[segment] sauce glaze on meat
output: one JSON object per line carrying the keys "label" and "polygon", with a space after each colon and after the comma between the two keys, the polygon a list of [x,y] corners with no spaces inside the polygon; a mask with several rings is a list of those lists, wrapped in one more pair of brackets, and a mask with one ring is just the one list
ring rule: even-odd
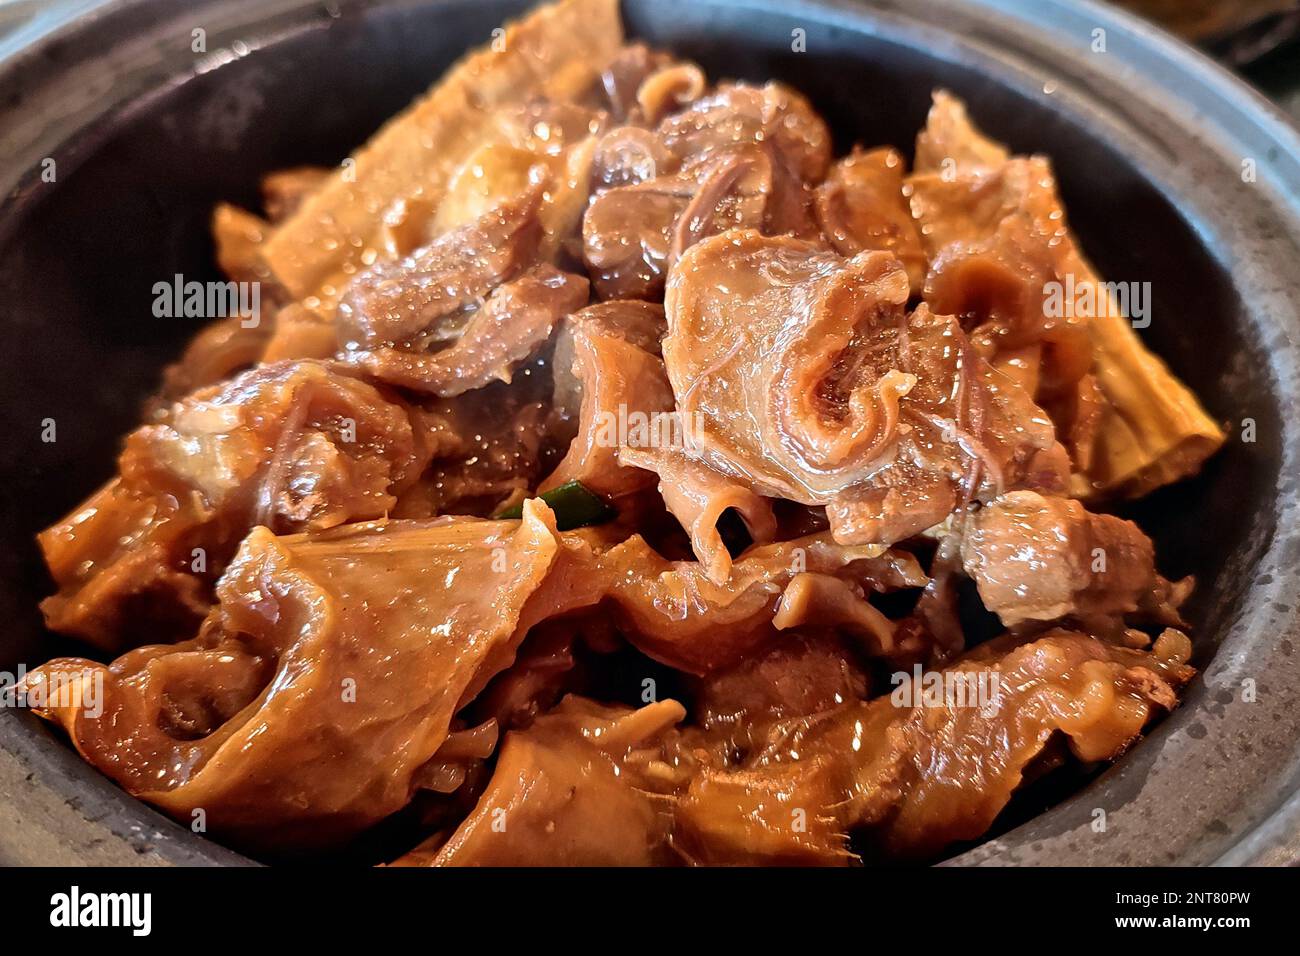
{"label": "sauce glaze on meat", "polygon": [[[614,0],[561,0],[508,27],[502,42],[468,57],[337,170],[293,169],[265,178],[266,217],[223,205],[213,217],[220,265],[236,280],[260,282],[272,314],[255,330],[225,318],[200,332],[123,448],[117,476],[39,539],[58,591],[42,605],[51,629],[85,640],[112,663],[61,657],[31,673],[22,688],[88,761],[127,790],[187,823],[201,810],[212,835],[265,858],[338,853],[401,865],[847,864],[866,860],[927,860],[990,829],[1019,788],[1067,763],[1115,760],[1194,676],[1181,606],[1193,582],[1165,580],[1143,529],[1102,509],[1194,473],[1224,438],[1187,389],[1147,350],[1097,280],[1068,227],[1048,157],[1015,155],[977,130],[960,100],[939,90],[909,161],[870,135],[839,159],[814,104],[782,83],[712,82],[697,65],[624,39]],[[1094,291],[1093,309],[1057,315],[1046,302],[1053,283]],[[975,624],[960,594],[975,598],[1002,633]]]}

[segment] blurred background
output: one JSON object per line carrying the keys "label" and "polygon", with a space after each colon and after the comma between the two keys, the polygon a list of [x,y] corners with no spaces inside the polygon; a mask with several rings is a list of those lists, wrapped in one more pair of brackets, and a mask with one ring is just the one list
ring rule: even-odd
{"label": "blurred background", "polygon": [[[1198,46],[1234,70],[1246,77],[1300,121],[1300,0],[1112,0],[1115,4],[1156,22]],[[106,0],[0,0],[0,57],[26,43],[68,17],[82,15]]]}
{"label": "blurred background", "polygon": [[1119,0],[1118,4],[1152,20],[1201,47],[1231,68],[1242,74],[1280,104],[1300,121],[1300,0]]}

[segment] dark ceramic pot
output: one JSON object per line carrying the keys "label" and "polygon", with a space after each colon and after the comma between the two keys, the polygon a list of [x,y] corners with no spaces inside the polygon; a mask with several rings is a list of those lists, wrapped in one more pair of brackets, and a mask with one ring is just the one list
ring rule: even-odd
{"label": "dark ceramic pot", "polygon": [[[1300,853],[1300,610],[1300,464],[1300,138],[1266,102],[1195,53],[1136,20],[1095,4],[1045,0],[878,0],[859,3],[782,0],[627,0],[629,32],[698,59],[715,76],[783,79],[808,93],[836,130],[838,146],[911,143],[936,85],[967,98],[979,123],[1018,150],[1046,152],[1055,163],[1073,224],[1105,277],[1152,283],[1153,311],[1147,339],[1230,429],[1230,443],[1198,479],[1153,495],[1138,508],[1170,576],[1194,572],[1202,583],[1193,607],[1200,673],[1181,707],[1117,764],[1070,794],[1039,792],[1001,822],[1001,835],[954,856],[954,863],[1139,864],[1293,861]],[[29,667],[66,648],[43,630],[36,604],[51,589],[32,537],[110,475],[120,436],[136,423],[141,403],[195,327],[151,316],[152,283],[175,274],[215,278],[206,218],[219,198],[255,205],[259,173],[300,163],[333,164],[523,3],[506,0],[397,0],[391,3],[293,0],[139,0],[112,4],[9,53],[0,76],[0,327],[4,334],[4,440],[0,447],[0,670]],[[247,863],[157,814],[84,765],[62,739],[25,711],[0,710],[0,863]],[[191,53],[192,30],[206,30],[208,54]],[[57,443],[40,440],[46,418],[57,421]],[[795,29],[805,30],[806,52],[791,52]],[[55,160],[55,183],[40,179],[45,159]]]}

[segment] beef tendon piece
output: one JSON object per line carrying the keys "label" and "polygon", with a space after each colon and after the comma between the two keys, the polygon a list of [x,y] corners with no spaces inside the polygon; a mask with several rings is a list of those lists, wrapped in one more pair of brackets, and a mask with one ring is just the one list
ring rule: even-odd
{"label": "beef tendon piece", "polygon": [[211,514],[200,496],[160,494],[117,477],[98,490],[68,516],[38,535],[38,542],[58,591],[40,603],[46,624],[51,630],[78,637],[102,649],[113,650],[143,640],[170,639],[187,633],[208,612],[212,576],[192,572],[190,540],[196,527],[210,532],[202,537],[217,544],[215,558],[222,551],[233,552],[239,533],[211,527]]}
{"label": "beef tendon piece", "polygon": [[831,161],[831,138],[826,124],[802,95],[783,84],[772,82],[762,86],[740,83],[722,83],[708,95],[696,100],[686,109],[668,116],[659,126],[658,134],[668,151],[684,165],[735,145],[755,143],[771,144],[779,163],[804,184],[816,184],[825,176]]}
{"label": "beef tendon piece", "polygon": [[[835,365],[858,329],[889,331],[901,324],[907,296],[907,278],[893,257],[878,252],[846,260],[809,243],[786,238],[768,239],[753,231],[734,231],[696,245],[674,273],[665,302],[670,332],[664,343],[665,361],[682,413],[701,418],[704,428],[696,440],[713,461],[743,476],[751,476],[774,494],[804,502],[834,495],[848,482],[833,472],[847,460],[875,461],[895,435],[900,400],[917,384],[915,376],[894,369],[845,384]],[[826,401],[824,381],[839,387]]]}
{"label": "beef tendon piece", "polygon": [[60,592],[42,603],[48,626],[112,650],[139,637],[154,640],[173,634],[175,624],[190,630],[213,582],[247,531],[260,524],[281,531],[328,528],[345,522],[382,516],[396,502],[396,495],[418,476],[423,460],[406,408],[387,399],[373,387],[313,362],[289,362],[258,367],[222,385],[206,388],[164,410],[158,423],[142,427],[128,437],[119,462],[119,476],[62,521],[43,532],[39,541]]}
{"label": "beef tendon piece", "polygon": [[699,66],[691,62],[679,60],[667,52],[651,48],[642,43],[634,42],[623,47],[602,73],[596,100],[600,106],[608,109],[616,122],[631,127],[652,128],[667,115],[691,104],[706,92],[707,79]]}
{"label": "beef tendon piece", "polygon": [[[568,324],[575,329],[580,326],[590,330],[591,334],[617,337],[640,349],[656,356],[661,356],[661,343],[667,329],[664,311],[661,304],[632,299],[594,303],[574,314]],[[557,405],[562,400],[557,395]],[[557,355],[561,352],[557,345]]]}
{"label": "beef tendon piece", "polygon": [[644,117],[639,109],[638,92],[647,79],[675,63],[670,54],[654,49],[643,43],[635,42],[623,46],[602,71],[594,93],[598,101],[609,110],[618,123],[644,123]]}
{"label": "beef tendon piece", "polygon": [[896,149],[882,148],[865,151],[856,147],[851,154],[835,163],[826,178],[815,190],[817,219],[823,233],[834,248],[843,255],[852,256],[864,251],[876,250],[892,252],[904,264],[912,295],[919,295],[923,288],[926,270],[926,256],[904,190],[905,162]]}
{"label": "beef tendon piece", "polygon": [[962,562],[966,573],[976,582],[982,602],[1009,627],[1029,621],[1051,621],[1066,617],[1086,619],[1118,616],[1134,612],[1152,596],[1158,585],[1152,542],[1135,523],[1108,515],[1089,513],[1079,502],[1066,498],[1051,498],[1027,491],[1009,493],[968,518],[961,546]]}
{"label": "beef tendon piece", "polygon": [[[543,493],[575,480],[591,491],[612,501],[641,491],[654,484],[653,476],[637,469],[621,467],[620,450],[625,444],[646,445],[657,442],[661,428],[673,429],[673,394],[657,350],[662,327],[662,310],[645,302],[611,302],[592,306],[572,316],[561,332],[555,358],[556,391],[567,390],[557,403],[571,409],[577,392],[578,417],[577,431],[561,461],[537,489]],[[653,331],[645,335],[643,323],[649,321]]]}
{"label": "beef tendon piece", "polygon": [[550,441],[552,413],[545,399],[550,383],[532,367],[524,367],[508,385],[498,382],[460,396],[430,399],[412,408],[412,419],[423,446],[429,451],[428,465],[415,482],[402,491],[391,515],[398,518],[424,518],[450,514],[484,516],[495,513],[503,500],[516,495],[521,502],[525,492],[535,486],[543,474],[546,448]]}
{"label": "beef tendon piece", "polygon": [[532,188],[400,259],[382,261],[357,276],[337,310],[338,339],[343,350],[353,351],[388,345],[417,350],[454,340],[472,315],[492,291],[534,263],[541,231],[537,213],[541,190]]}
{"label": "beef tendon piece", "polygon": [[876,592],[923,586],[927,580],[915,558],[906,552],[870,547],[845,547],[822,535],[752,547],[737,559],[727,580],[720,584],[712,582],[704,566],[694,561],[669,561],[654,553],[639,535],[597,555],[598,572],[608,583],[604,592],[630,642],[648,656],[686,673],[701,674],[733,665],[776,633],[775,617],[785,588],[797,575],[811,572],[841,576]]}
{"label": "beef tendon piece", "polygon": [[1049,744],[1063,740],[1067,752],[1085,763],[1115,758],[1136,739],[1155,715],[1176,705],[1176,691],[1192,677],[1186,641],[1165,638],[1150,652],[1118,647],[1078,632],[1055,630],[1029,640],[1008,635],[983,646],[939,673],[934,693],[916,687],[869,701],[859,699],[866,679],[834,639],[809,635],[755,653],[753,660],[708,678],[697,692],[698,724],[674,728],[684,712],[671,700],[633,711],[570,698],[526,731],[508,735],[491,785],[470,817],[450,836],[441,833],[397,862],[401,865],[669,865],[846,865],[859,861],[855,848],[903,859],[931,857],[953,843],[986,832]]}
{"label": "beef tendon piece", "polygon": [[1086,313],[1072,308],[1052,308],[1050,297],[1051,284],[1065,281],[1070,240],[1063,218],[1050,165],[1042,156],[1010,160],[998,169],[945,180],[946,173],[919,173],[909,179],[913,211],[930,246],[930,263],[924,289],[925,300],[938,312],[957,315],[987,357],[1037,344],[1044,348],[1039,389],[1051,394],[1070,387],[1089,371],[1093,360]]}
{"label": "beef tendon piece", "polygon": [[713,469],[743,482],[759,494],[827,507],[832,529],[841,542],[888,544],[924,531],[972,497],[989,498],[1015,486],[1062,488],[1068,467],[1050,421],[1009,378],[999,374],[970,349],[956,321],[919,308],[910,318],[905,314],[909,280],[897,259],[885,252],[862,253],[849,260],[809,242],[739,230],[703,241],[688,252],[670,279],[666,303],[669,330],[663,353],[680,414],[694,424],[692,454]]}
{"label": "beef tendon piece", "polygon": [[[190,341],[180,359],[164,370],[162,389],[151,405],[155,413],[164,412],[166,405],[202,388],[217,384],[263,361],[272,335],[267,323],[250,324],[244,317],[232,316],[210,323]],[[330,339],[332,352],[332,329]]]}
{"label": "beef tendon piece", "polygon": [[359,524],[315,535],[276,536],[261,528],[249,535],[216,589],[219,602],[197,640],[130,652],[108,667],[70,658],[50,662],[27,678],[29,691],[50,680],[102,681],[101,714],[81,705],[50,706],[41,713],[63,725],[84,757],[132,793],[185,821],[203,809],[210,830],[248,847],[284,849],[334,845],[403,807],[411,797],[417,774],[446,742],[453,714],[513,659],[516,646],[532,623],[594,601],[597,596],[573,573],[548,508],[530,501],[522,521],[496,522],[467,519]]}
{"label": "beef tendon piece", "polygon": [[725,583],[731,574],[734,560],[718,526],[725,514],[731,511],[740,517],[753,543],[764,544],[773,541],[777,534],[777,520],[770,501],[756,494],[745,485],[723,475],[685,453],[681,448],[669,447],[636,448],[623,446],[618,453],[619,464],[636,468],[638,474],[657,476],[658,489],[665,505],[690,536],[692,549],[708,579],[715,584]]}
{"label": "beef tendon piece", "polygon": [[703,95],[707,86],[706,76],[699,66],[693,63],[673,62],[665,65],[646,77],[639,86],[637,92],[637,103],[642,119],[649,124],[654,124],[669,114],[694,103]]}
{"label": "beef tendon piece", "polygon": [[1115,760],[1134,743],[1151,720],[1177,706],[1177,693],[1195,674],[1182,655],[1169,657],[1118,647],[1077,632],[1054,631],[1027,643],[1009,636],[979,647],[955,667],[963,673],[997,673],[995,704],[974,707],[914,708],[902,721],[911,751],[908,792],[880,834],[884,848],[906,857],[933,854],[954,841],[973,839],[984,833],[1024,779],[1026,770],[1056,734],[1065,737],[1070,753],[1084,763]]}
{"label": "beef tendon piece", "polygon": [[589,89],[623,44],[616,0],[563,0],[543,7],[508,27],[496,49],[480,49],[459,62],[422,98],[391,120],[284,221],[266,243],[265,257],[274,274],[295,298],[335,296],[366,262],[384,248],[384,216],[406,205],[436,209],[446,192],[449,180],[473,153],[496,136],[497,113],[540,98],[555,102],[574,102]]}
{"label": "beef tendon piece", "polygon": [[[687,248],[704,237],[735,227],[751,227],[769,234],[817,235],[810,187],[822,179],[829,164],[829,135],[823,122],[803,97],[780,85],[725,84],[664,119],[653,135],[627,126],[610,132],[597,147],[596,169],[602,182],[615,187],[597,193],[583,221],[583,253],[598,294],[604,298],[659,298],[666,275]],[[676,86],[685,74],[678,67],[671,82]]]}
{"label": "beef tendon piece", "polygon": [[[1042,343],[1041,397],[1069,410],[1093,409],[1092,389],[1099,386],[1101,400],[1095,423],[1080,424],[1073,413],[1057,420],[1063,436],[1073,433],[1075,468],[1072,493],[1085,497],[1136,497],[1194,473],[1224,443],[1224,433],[1185,385],[1144,344],[1116,297],[1114,285],[1101,281],[1068,230],[1049,162],[1041,157],[1015,157],[974,129],[960,100],[940,91],[917,145],[917,168],[906,184],[930,262],[925,295],[937,311],[953,312],[982,327],[971,334],[990,353]],[[1051,301],[1052,289],[1060,290],[1059,301]]]}
{"label": "beef tendon piece", "polygon": [[896,627],[884,614],[869,603],[861,586],[830,574],[804,572],[795,576],[786,587],[773,622],[779,630],[811,626],[831,627],[850,635],[858,644],[863,653],[874,658],[889,659],[898,651],[895,635]]}
{"label": "beef tendon piece", "polygon": [[778,636],[731,667],[713,672],[695,682],[692,721],[715,750],[718,739],[724,741],[727,758],[752,751],[756,743],[761,745],[769,728],[777,722],[808,716],[866,698],[870,682],[851,639],[838,636],[830,627],[812,626]]}
{"label": "beef tendon piece", "polygon": [[597,196],[611,189],[646,183],[662,175],[666,176],[678,167],[676,162],[652,131],[638,126],[617,126],[600,136],[596,143],[591,170],[591,185]]}
{"label": "beef tendon piece", "polygon": [[337,321],[342,360],[389,384],[447,398],[481,388],[495,381],[511,382],[513,372],[544,348],[559,320],[588,302],[588,279],[537,261],[542,230],[537,210],[543,191],[530,185],[526,191],[402,259],[383,262],[357,277],[338,308]]}
{"label": "beef tendon piece", "polygon": [[894,693],[868,702],[855,702],[771,725],[767,741],[734,767],[707,766],[693,778],[678,806],[674,839],[682,851],[700,863],[851,863],[849,836],[856,833],[865,845],[898,859],[929,858],[956,841],[978,838],[990,827],[1024,779],[1026,770],[1054,739],[1064,739],[1073,755],[1086,762],[1115,759],[1134,742],[1155,715],[1176,705],[1176,692],[1193,674],[1174,640],[1159,649],[1170,656],[1118,647],[1081,633],[1057,630],[1029,640],[1008,636],[989,642],[934,676],[936,691],[927,698],[920,683],[898,685]]}
{"label": "beef tendon piece", "polygon": [[919,132],[916,140],[915,163],[917,172],[941,172],[946,168],[954,171],[976,171],[1001,166],[1009,157],[1009,151],[1001,144],[983,135],[971,121],[964,102],[944,90],[936,90],[933,95],[933,105],[927,116],[926,126]]}
{"label": "beef tendon piece", "polygon": [[471,316],[452,345],[434,354],[390,347],[345,352],[344,359],[384,383],[450,398],[483,387],[495,381],[510,383],[513,371],[542,348],[561,319],[587,302],[589,282],[583,277],[560,271],[543,264],[496,288]]}
{"label": "beef tendon piece", "polygon": [[[686,713],[675,700],[658,701],[636,711],[568,696],[554,711],[506,738],[493,778],[474,812],[451,835],[439,834],[395,863],[402,866],[669,865],[723,861],[693,856],[697,847],[682,839],[679,817],[691,780],[707,766],[723,763],[748,733],[781,719],[840,705],[861,695],[866,681],[833,638],[809,636],[775,644],[753,660],[703,682],[700,693],[700,727],[678,728]],[[768,851],[770,862],[828,862],[827,858],[807,855],[810,838],[792,829],[768,842],[784,842],[783,852]],[[757,791],[730,808],[730,823],[740,828],[755,810],[765,812]],[[842,852],[830,862],[849,858]]]}
{"label": "beef tendon piece", "polygon": [[388,384],[446,398],[480,389],[494,381],[511,381],[512,373],[545,346],[560,319],[587,304],[587,278],[536,262],[541,231],[537,213],[541,190],[531,189],[400,260],[384,262],[357,277],[338,308],[337,321],[343,360]]}
{"label": "beef tendon piece", "polygon": [[668,699],[634,710],[568,696],[554,711],[536,720],[529,729],[507,734],[490,784],[474,810],[447,839],[438,838],[395,862],[401,866],[648,866],[680,862],[670,843],[672,824],[672,790],[685,771],[672,763],[678,736],[672,727],[686,716],[681,704]]}
{"label": "beef tendon piece", "polygon": [[736,146],[709,155],[680,172],[605,191],[594,198],[583,218],[583,253],[597,292],[603,298],[655,299],[662,295],[666,274],[686,250],[699,239],[740,225],[764,229],[775,187],[772,165],[766,151],[754,146]]}

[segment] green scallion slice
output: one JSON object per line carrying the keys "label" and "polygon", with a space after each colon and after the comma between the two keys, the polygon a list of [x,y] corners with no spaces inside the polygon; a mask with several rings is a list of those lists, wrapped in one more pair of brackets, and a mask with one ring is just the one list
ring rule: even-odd
{"label": "green scallion slice", "polygon": [[[605,523],[617,516],[617,511],[604,499],[587,488],[580,481],[571,481],[539,495],[555,513],[557,530],[564,531]],[[493,515],[499,519],[522,519],[522,503]]]}

